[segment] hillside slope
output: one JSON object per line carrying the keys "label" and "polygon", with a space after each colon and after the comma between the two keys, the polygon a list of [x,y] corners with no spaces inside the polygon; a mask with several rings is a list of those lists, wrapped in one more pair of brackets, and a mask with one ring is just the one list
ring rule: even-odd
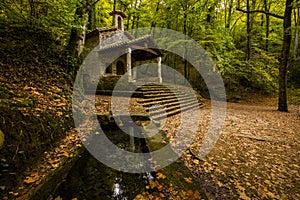
{"label": "hillside slope", "polygon": [[44,152],[52,148],[55,144],[73,124],[71,114],[72,77],[66,71],[66,61],[63,61],[63,51],[50,34],[42,30],[25,27],[6,27],[0,29],[0,40],[1,44],[0,57],[0,129],[4,134],[4,142],[0,151],[0,192],[8,192],[18,181],[22,180],[22,172],[30,167],[39,159]]}

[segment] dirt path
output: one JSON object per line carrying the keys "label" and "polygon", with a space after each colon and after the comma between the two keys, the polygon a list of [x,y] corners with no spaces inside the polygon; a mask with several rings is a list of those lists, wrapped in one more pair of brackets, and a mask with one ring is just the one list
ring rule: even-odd
{"label": "dirt path", "polygon": [[[284,113],[276,111],[276,107],[269,106],[234,103],[228,103],[226,120],[223,129],[222,134],[215,146],[208,156],[197,161],[196,155],[208,125],[207,121],[201,125],[200,131],[191,149],[192,151],[184,156],[187,165],[197,178],[201,179],[203,183],[203,187],[209,197],[215,199],[300,199],[300,124],[299,107],[295,106],[290,106],[290,113]],[[202,112],[209,117],[210,108],[206,107]]]}

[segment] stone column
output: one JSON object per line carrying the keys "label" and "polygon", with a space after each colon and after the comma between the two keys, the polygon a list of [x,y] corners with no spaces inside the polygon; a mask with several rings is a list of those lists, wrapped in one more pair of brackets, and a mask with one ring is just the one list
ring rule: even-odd
{"label": "stone column", "polygon": [[131,48],[128,48],[126,52],[126,62],[128,77],[128,81],[131,82],[132,80],[131,64]]}
{"label": "stone column", "polygon": [[161,66],[161,62],[162,58],[160,57],[157,58],[158,66],[158,82],[161,83],[162,83],[162,77]]}

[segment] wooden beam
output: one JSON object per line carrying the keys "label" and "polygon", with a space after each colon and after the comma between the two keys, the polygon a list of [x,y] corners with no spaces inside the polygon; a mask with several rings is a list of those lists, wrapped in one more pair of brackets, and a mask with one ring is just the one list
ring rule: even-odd
{"label": "wooden beam", "polygon": [[143,46],[134,45],[130,45],[130,47],[134,49],[146,51],[153,54],[158,56],[159,54],[155,51],[151,49],[143,47]]}

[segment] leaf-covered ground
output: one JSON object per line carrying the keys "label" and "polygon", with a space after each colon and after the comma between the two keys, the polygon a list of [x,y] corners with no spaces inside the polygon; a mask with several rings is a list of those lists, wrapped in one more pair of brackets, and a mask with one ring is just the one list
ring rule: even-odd
{"label": "leaf-covered ground", "polygon": [[[199,189],[203,190],[209,199],[300,199],[300,193],[300,125],[299,106],[290,106],[290,113],[278,112],[272,101],[265,104],[255,102],[241,103],[228,103],[226,120],[220,138],[209,155],[203,158],[198,158],[198,151],[208,127],[211,109],[209,103],[201,110],[202,122],[199,128],[198,134],[195,138],[193,145],[185,153],[181,158],[193,176],[181,180],[186,183],[195,182],[199,183]],[[78,143],[78,137],[72,132],[70,141],[62,140],[58,148],[46,154],[41,167],[27,173],[26,177],[23,181],[23,185],[19,190],[10,192],[10,197],[15,196],[21,196],[26,189],[38,184],[38,178],[44,175],[38,171],[53,170],[64,163],[65,158],[72,156],[69,152],[74,152],[73,146]],[[157,173],[157,181],[152,182],[146,187],[147,191],[136,196],[136,199],[200,199],[201,197],[192,190],[175,190],[177,186],[172,183],[167,184],[162,180],[168,180],[168,175],[163,170]],[[171,140],[180,125],[180,115],[175,115],[167,119],[163,129]],[[96,97],[96,106],[98,112],[108,112],[109,104],[110,97]],[[135,98],[130,105],[137,105]]]}
{"label": "leaf-covered ground", "polygon": [[[0,33],[1,50],[0,55],[0,129],[4,135],[4,142],[0,152],[0,197],[11,199],[22,192],[14,192],[17,186],[25,179],[29,184],[41,176],[34,176],[24,173],[38,167],[38,161],[43,159],[44,152],[52,149],[56,149],[57,142],[64,139],[66,133],[73,127],[72,110],[72,76],[68,72],[67,60],[61,58],[64,57],[63,51],[55,42],[49,34],[43,30],[39,29],[34,30],[28,27],[7,26],[1,28]],[[55,162],[52,166],[56,166]]]}
{"label": "leaf-covered ground", "polygon": [[[273,102],[267,104],[259,105],[236,103],[228,103],[226,120],[222,132],[221,136],[209,155],[203,158],[198,158],[198,151],[209,124],[210,106],[202,110],[203,121],[193,144],[190,149],[183,157],[185,164],[195,176],[201,180],[202,187],[205,191],[209,199],[300,199],[300,124],[299,107],[295,106],[290,106],[290,113],[285,113],[276,111],[276,107],[272,106]],[[179,116],[174,116],[173,122],[178,122]],[[168,131],[170,125],[164,128]]]}

